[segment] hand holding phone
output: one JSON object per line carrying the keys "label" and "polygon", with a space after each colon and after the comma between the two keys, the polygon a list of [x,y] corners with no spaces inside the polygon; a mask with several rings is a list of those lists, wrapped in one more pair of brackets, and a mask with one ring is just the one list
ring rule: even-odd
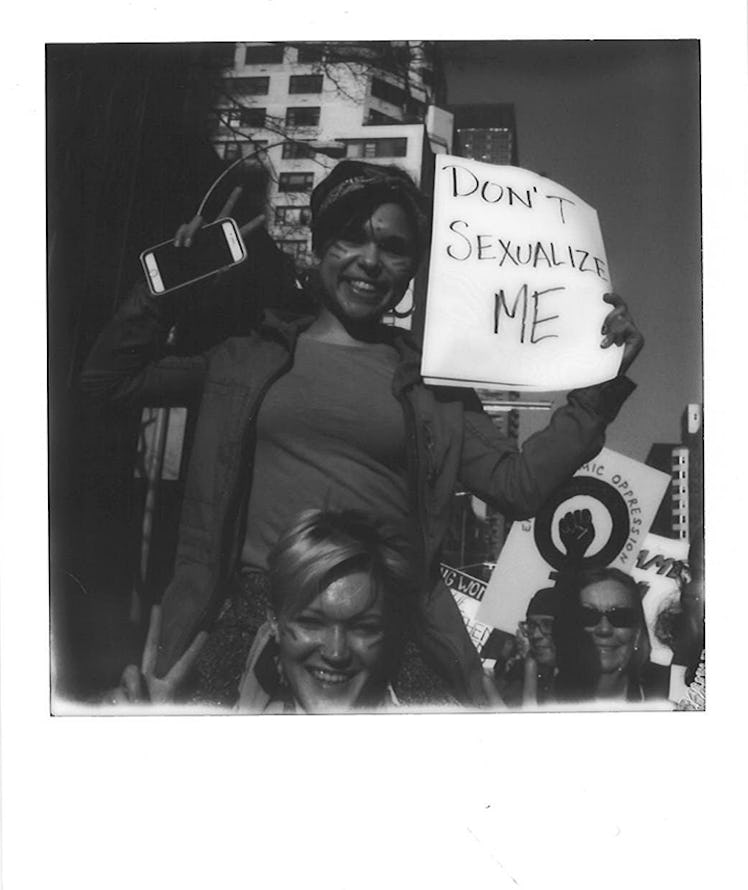
{"label": "hand holding phone", "polygon": [[223,218],[203,227],[191,246],[177,246],[173,240],[163,242],[141,252],[141,260],[149,288],[154,296],[162,295],[229,268],[243,261],[246,257],[246,249],[239,228],[232,218]]}
{"label": "hand holding phone", "polygon": [[172,240],[163,242],[142,252],[140,257],[151,294],[159,296],[205,278],[243,262],[247,254],[242,236],[261,225],[265,215],[259,215],[240,228],[229,215],[242,192],[242,186],[235,187],[218,215],[219,219],[205,227],[203,218],[199,213],[191,221],[180,226]]}

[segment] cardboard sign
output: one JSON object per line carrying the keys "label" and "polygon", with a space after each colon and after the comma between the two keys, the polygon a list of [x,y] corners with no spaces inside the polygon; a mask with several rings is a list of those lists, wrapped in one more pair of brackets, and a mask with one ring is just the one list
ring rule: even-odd
{"label": "cardboard sign", "polygon": [[457,569],[441,564],[440,568],[445,584],[449,587],[461,613],[470,637],[478,652],[480,653],[491,632],[492,628],[475,620],[477,611],[486,589],[485,583]]}
{"label": "cardboard sign", "polygon": [[670,481],[668,475],[608,449],[604,448],[596,458],[585,465],[549,499],[534,519],[514,523],[503,548],[476,615],[476,620],[513,634],[519,622],[524,619],[527,605],[537,590],[554,584],[558,572],[568,560],[567,549],[561,534],[561,519],[569,512],[589,510],[592,528],[591,540],[577,566],[584,569],[599,566],[614,566],[628,573],[632,572],[639,551]]}
{"label": "cardboard sign", "polygon": [[601,297],[612,289],[606,255],[596,211],[571,191],[541,176],[517,167],[492,165],[450,155],[436,155],[433,230],[421,374],[431,383],[472,386],[494,386],[532,391],[563,390],[605,381],[617,375],[623,347],[600,348],[602,323],[611,308]]}
{"label": "cardboard sign", "polygon": [[642,602],[651,646],[650,660],[658,665],[670,665],[674,656],[672,650],[658,640],[655,634],[655,627],[659,612],[671,602],[678,602],[680,597],[679,570],[683,563],[687,562],[689,546],[689,542],[667,538],[650,533],[646,537],[638,554],[631,574],[637,582],[647,586]]}

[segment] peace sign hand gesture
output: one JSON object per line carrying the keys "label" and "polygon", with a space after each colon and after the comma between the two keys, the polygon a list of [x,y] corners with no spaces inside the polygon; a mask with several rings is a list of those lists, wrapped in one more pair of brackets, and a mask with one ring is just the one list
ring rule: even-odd
{"label": "peace sign hand gesture", "polygon": [[[190,222],[180,225],[174,237],[173,242],[176,247],[190,247],[195,237],[204,224],[204,217],[198,213]],[[242,186],[238,186],[233,189],[225,203],[215,219],[221,219],[230,215],[243,190]],[[242,237],[247,235],[265,222],[265,214],[260,214],[239,228]]]}
{"label": "peace sign hand gesture", "polygon": [[165,704],[174,702],[178,691],[194,664],[198,655],[208,636],[205,631],[199,633],[190,646],[164,677],[160,678],[155,675],[155,669],[161,625],[161,606],[153,606],[140,669],[134,664],[128,665],[123,672],[120,684],[112,699],[112,704],[149,702],[153,704]]}

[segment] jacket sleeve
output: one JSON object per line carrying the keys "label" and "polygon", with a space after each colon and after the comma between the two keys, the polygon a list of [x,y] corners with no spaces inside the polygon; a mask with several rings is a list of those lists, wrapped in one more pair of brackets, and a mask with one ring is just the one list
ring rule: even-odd
{"label": "jacket sleeve", "polygon": [[572,391],[568,394],[566,404],[555,411],[548,426],[527,439],[520,452],[510,439],[502,436],[485,413],[474,393],[467,397],[464,413],[464,431],[459,480],[467,489],[496,506],[510,519],[520,519],[534,516],[554,490],[566,481],[585,463],[597,455],[603,446],[605,430],[635,386],[627,377],[617,377],[602,384]]}
{"label": "jacket sleeve", "polygon": [[207,363],[204,356],[165,356],[166,341],[170,326],[170,317],[163,299],[152,297],[145,284],[138,284],[99,336],[85,363],[79,382],[80,389],[93,399],[128,406],[147,404],[154,407],[186,405],[200,393]]}

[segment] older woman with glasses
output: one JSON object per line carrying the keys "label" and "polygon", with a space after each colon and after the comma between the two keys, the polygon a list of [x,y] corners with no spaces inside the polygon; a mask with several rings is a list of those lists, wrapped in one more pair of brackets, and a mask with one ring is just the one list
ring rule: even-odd
{"label": "older woman with glasses", "polygon": [[546,588],[537,591],[530,600],[526,612],[526,620],[519,623],[516,638],[516,652],[496,678],[500,693],[507,707],[530,707],[548,703],[553,700],[555,680],[557,673],[557,658],[553,632],[555,619],[559,612],[561,597],[558,588]]}
{"label": "older woman with glasses", "polygon": [[558,657],[559,673],[556,683],[556,695],[559,701],[575,702],[602,701],[610,704],[643,702],[650,699],[664,699],[667,691],[663,686],[663,677],[649,661],[649,643],[639,588],[635,579],[615,568],[601,568],[581,572],[569,583],[554,629]]}

